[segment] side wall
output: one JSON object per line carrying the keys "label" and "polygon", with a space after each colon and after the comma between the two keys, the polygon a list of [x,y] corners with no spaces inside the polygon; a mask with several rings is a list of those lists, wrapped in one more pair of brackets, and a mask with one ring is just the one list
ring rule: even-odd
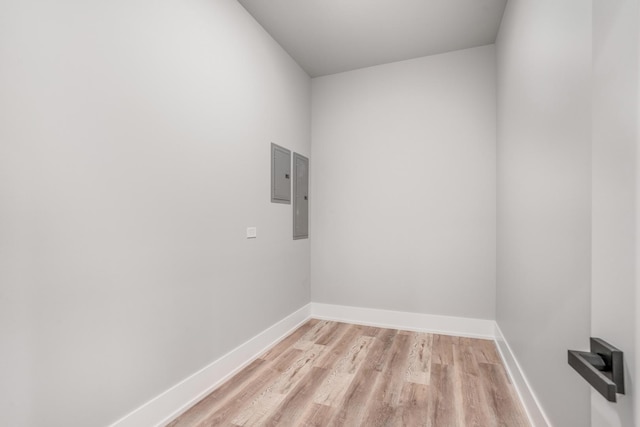
{"label": "side wall", "polygon": [[567,363],[567,349],[587,349],[590,334],[591,212],[591,3],[580,0],[509,0],[497,42],[498,107],[497,154],[497,321],[527,378],[552,424],[565,427],[582,427],[590,424],[590,387]]}
{"label": "side wall", "polygon": [[635,354],[637,345],[635,338],[637,307],[635,301],[635,267],[636,256],[635,243],[636,153],[638,141],[638,47],[639,9],[637,0],[593,0],[593,17],[593,240],[591,324],[592,336],[601,337],[624,351],[626,370],[626,394],[618,396],[618,403],[610,403],[592,389],[592,427],[618,427],[638,425],[637,413],[634,424],[633,401],[637,386]]}
{"label": "side wall", "polygon": [[[310,155],[310,79],[235,0],[168,0],[64,1],[7,0],[0,4],[0,243],[0,425],[96,426],[111,423],[310,301],[309,240],[293,241],[291,205],[270,204],[270,142]],[[258,239],[245,240],[246,226],[258,227]]]}
{"label": "side wall", "polygon": [[314,302],[372,308],[494,320],[495,312],[495,57],[492,45],[316,78],[312,80],[312,241],[312,298]]}

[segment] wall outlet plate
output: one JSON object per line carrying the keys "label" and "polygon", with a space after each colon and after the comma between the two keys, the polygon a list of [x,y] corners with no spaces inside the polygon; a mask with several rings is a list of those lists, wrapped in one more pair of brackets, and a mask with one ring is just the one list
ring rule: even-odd
{"label": "wall outlet plate", "polygon": [[257,228],[255,227],[248,227],[246,230],[246,235],[247,239],[252,239],[257,238]]}

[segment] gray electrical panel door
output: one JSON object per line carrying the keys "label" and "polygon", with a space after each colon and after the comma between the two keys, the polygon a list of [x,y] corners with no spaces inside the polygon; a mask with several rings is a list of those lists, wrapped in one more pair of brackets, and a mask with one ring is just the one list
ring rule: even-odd
{"label": "gray electrical panel door", "polygon": [[299,239],[308,238],[308,183],[309,159],[297,153],[294,153],[293,159],[294,167],[294,196],[293,209],[294,213],[293,218],[293,239]]}
{"label": "gray electrical panel door", "polygon": [[271,202],[289,204],[291,203],[291,151],[272,143],[271,146]]}

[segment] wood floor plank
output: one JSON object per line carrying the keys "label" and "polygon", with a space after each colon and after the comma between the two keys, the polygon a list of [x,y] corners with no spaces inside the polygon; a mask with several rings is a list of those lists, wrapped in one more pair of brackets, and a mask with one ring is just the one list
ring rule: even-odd
{"label": "wood floor plank", "polygon": [[379,330],[370,349],[366,359],[364,368],[380,372],[384,369],[388,360],[392,353],[390,350],[393,344],[398,331],[390,329],[379,329]]}
{"label": "wood floor plank", "polygon": [[327,425],[337,427],[348,426],[348,427],[361,425],[366,415],[367,404],[371,397],[371,392],[380,374],[379,372],[362,369],[357,372],[345,393],[342,401],[337,412]]}
{"label": "wood floor plank", "polygon": [[298,422],[300,426],[307,427],[325,427],[328,419],[329,421],[337,409],[329,406],[312,403],[310,403],[305,413]]}
{"label": "wood floor plank", "polygon": [[524,411],[511,384],[509,382],[503,367],[497,364],[490,364],[480,363],[479,368],[487,399],[488,406],[492,411],[496,422],[495,425],[502,427],[523,427],[529,425],[524,414]]}
{"label": "wood floor plank", "polygon": [[529,426],[524,410],[508,377],[493,341],[388,329],[311,319],[171,423],[170,427],[203,426],[334,426],[399,427],[410,426],[453,427],[521,427]]}
{"label": "wood floor plank", "polygon": [[342,400],[342,398],[355,377],[356,372],[367,355],[369,349],[374,341],[374,338],[369,336],[361,336],[350,349],[335,365],[331,370],[331,372],[317,391],[313,399],[313,403],[336,407]]}
{"label": "wood floor plank", "polygon": [[271,392],[271,390],[267,389],[256,399],[248,406],[241,411],[237,416],[233,418],[232,423],[235,426],[243,426],[250,427],[263,425],[265,420],[269,417],[285,398],[285,395]]}
{"label": "wood floor plank", "polygon": [[[402,389],[409,354],[412,335],[399,333],[389,334],[378,333],[379,346],[373,348],[364,367],[365,372],[379,372],[378,379],[372,389],[370,398],[366,409],[367,417],[364,425],[392,425],[397,424],[397,408],[401,399]],[[371,362],[375,362],[375,369],[370,369]],[[377,352],[384,351],[382,359]]]}
{"label": "wood floor plank", "polygon": [[403,388],[400,403],[399,411],[400,421],[397,425],[421,427],[426,426],[429,414],[428,409],[430,386],[416,383],[406,383]]}
{"label": "wood floor plank", "polygon": [[349,325],[343,332],[339,339],[333,342],[330,346],[329,350],[315,362],[314,366],[322,368],[327,368],[334,365],[336,359],[342,358],[349,350],[353,345],[353,344],[361,335],[357,325]]}
{"label": "wood floor plank", "polygon": [[374,337],[375,336],[379,333],[380,329],[376,327],[363,325],[361,327],[361,331],[362,335]]}
{"label": "wood floor plank", "polygon": [[311,402],[314,395],[317,389],[327,376],[328,370],[321,368],[313,367],[308,375],[301,381],[297,385],[286,397],[270,418],[265,421],[264,426],[288,425],[293,426],[298,425],[305,414],[307,407]]}
{"label": "wood floor plank", "polygon": [[453,383],[453,391],[454,396],[453,403],[456,416],[456,424],[459,426],[465,426],[466,409],[463,404],[463,394],[462,373],[464,369],[464,365],[461,361],[461,348],[464,348],[464,344],[467,342],[467,338],[457,337],[452,347],[453,365],[450,365]]}
{"label": "wood floor plank", "polygon": [[433,338],[433,334],[421,333],[415,333],[412,337],[410,352],[408,358],[409,361],[405,375],[405,381],[418,384],[430,385],[430,371],[432,350]]}
{"label": "wood floor plank", "polygon": [[[236,393],[224,396],[214,405],[213,410],[209,411],[202,421],[193,425],[222,425],[229,422],[231,417],[235,416],[239,412],[263,390],[266,388],[282,374],[284,366],[290,365],[300,353],[299,350],[291,348],[277,360],[278,363],[275,368],[271,366],[261,372],[250,381],[246,382]],[[230,381],[236,381],[234,376]],[[186,415],[191,411],[188,411]]]}
{"label": "wood floor plank", "polygon": [[374,405],[371,405],[365,412],[366,416],[360,425],[365,426],[372,426],[381,427],[386,426],[390,427],[395,426],[404,426],[401,422],[401,418],[399,418],[398,410],[399,409],[383,402],[378,402]]}
{"label": "wood floor plank", "polygon": [[459,425],[455,406],[454,377],[454,368],[452,364],[432,364],[432,380],[431,384],[438,392],[429,394],[428,411],[427,425],[430,427],[458,427]]}
{"label": "wood floor plank", "polygon": [[297,329],[262,355],[260,357],[261,359],[266,360],[272,360],[279,355],[290,348],[299,340],[315,325],[319,322],[317,319],[310,319]]}
{"label": "wood floor plank", "polygon": [[333,327],[335,322],[332,322],[324,320],[320,320],[307,331],[293,346],[294,348],[304,350],[308,349],[311,345],[315,344],[317,340],[325,334],[329,329]]}
{"label": "wood floor plank", "polygon": [[243,410],[237,416],[233,418],[232,423],[239,426],[251,426],[262,425],[267,418],[275,411],[284,400],[286,396],[312,369],[314,360],[326,350],[325,346],[313,344],[305,351],[272,383]]}
{"label": "wood floor plank", "polygon": [[432,345],[433,352],[432,357],[432,363],[443,365],[448,365],[453,363],[453,351],[454,337],[443,335],[434,335]]}
{"label": "wood floor plank", "polygon": [[461,389],[462,395],[462,404],[464,408],[464,425],[468,427],[488,427],[495,424],[491,421],[493,417],[488,405],[482,383],[481,377],[471,375],[467,373],[462,373],[460,379],[462,387]]}
{"label": "wood floor plank", "polygon": [[397,334],[389,350],[389,356],[385,367],[383,368],[381,381],[377,385],[373,392],[375,401],[396,407],[399,401],[404,383],[407,364],[410,350],[411,336],[407,335]]}
{"label": "wood floor plank", "polygon": [[350,374],[355,374],[361,364],[366,358],[369,350],[374,340],[374,338],[370,336],[361,336],[355,342],[344,357],[336,364],[334,370]]}
{"label": "wood floor plank", "polygon": [[472,349],[473,344],[462,340],[460,345],[454,346],[453,350],[455,371],[457,379],[456,385],[459,389],[458,393],[460,396],[457,402],[463,409],[464,416],[459,418],[459,422],[466,427],[489,427],[493,425],[491,413],[487,403],[483,385],[483,381],[479,374],[479,368]]}
{"label": "wood floor plank", "polygon": [[304,353],[304,351],[297,349],[292,347],[286,350],[277,358],[273,360],[270,364],[271,368],[276,371],[281,373],[289,369],[294,361],[300,358]]}
{"label": "wood floor plank", "polygon": [[343,397],[356,374],[350,374],[336,371],[332,371],[324,381],[314,395],[312,401],[317,404],[338,408],[342,401]]}
{"label": "wood floor plank", "polygon": [[180,427],[196,425],[203,422],[207,416],[215,411],[218,403],[222,401],[225,397],[234,393],[254,376],[262,368],[267,364],[263,359],[257,359],[249,365],[235,376],[232,381],[228,381],[209,394],[182,416],[169,424],[168,427]]}
{"label": "wood floor plank", "polygon": [[326,347],[315,344],[302,354],[290,365],[288,369],[284,371],[280,378],[274,383],[272,388],[274,392],[283,394],[289,392],[312,368],[315,360],[326,351]]}
{"label": "wood floor plank", "polygon": [[475,356],[479,363],[502,364],[502,361],[496,346],[495,342],[488,340],[482,340],[478,339],[472,345]]}
{"label": "wood floor plank", "polygon": [[349,327],[350,325],[345,323],[335,322],[332,328],[331,328],[318,338],[319,339],[315,342],[320,345],[324,345],[328,347],[332,347],[334,343],[338,341]]}
{"label": "wood floor plank", "polygon": [[476,357],[476,353],[474,350],[474,344],[466,342],[463,345],[462,341],[461,344],[453,346],[453,353],[454,363],[460,372],[475,376],[479,376],[478,365],[478,360]]}

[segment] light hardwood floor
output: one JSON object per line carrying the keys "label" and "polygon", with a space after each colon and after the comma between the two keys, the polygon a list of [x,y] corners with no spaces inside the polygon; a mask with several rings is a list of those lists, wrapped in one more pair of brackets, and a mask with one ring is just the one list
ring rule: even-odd
{"label": "light hardwood floor", "polygon": [[306,323],[174,421],[168,426],[368,426],[424,426],[443,427],[464,426],[487,427],[497,426],[514,427],[530,425],[492,341],[386,329],[312,319]]}

